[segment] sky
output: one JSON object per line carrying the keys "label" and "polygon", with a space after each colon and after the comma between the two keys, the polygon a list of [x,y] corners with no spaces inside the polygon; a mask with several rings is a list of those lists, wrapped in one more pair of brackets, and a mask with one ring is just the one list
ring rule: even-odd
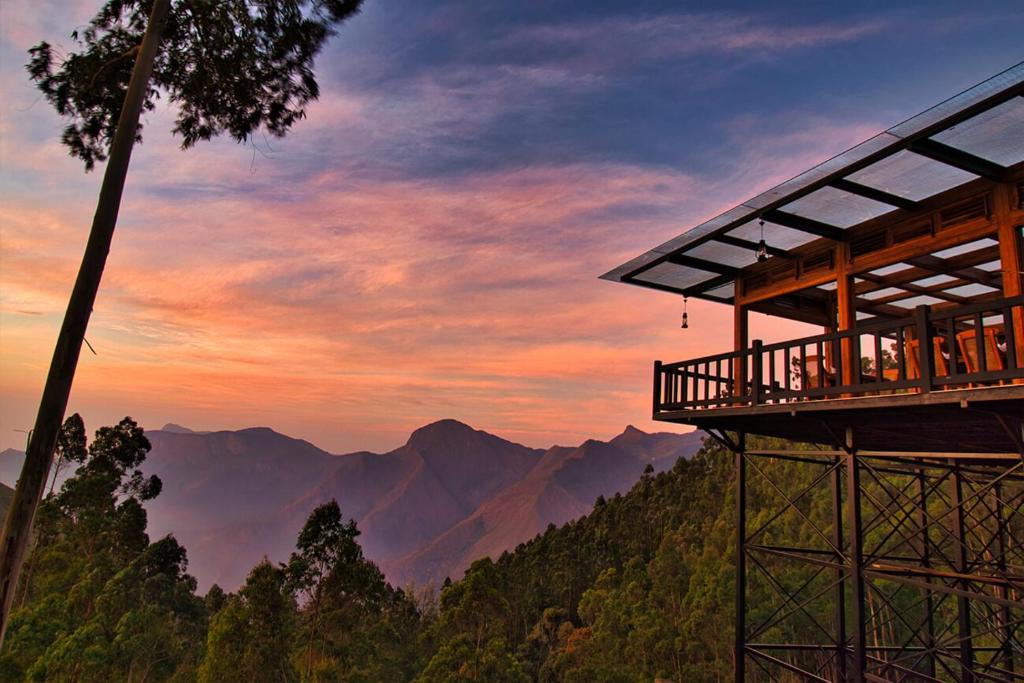
{"label": "sky", "polygon": [[[630,423],[648,431],[674,428],[650,420],[651,364],[730,350],[732,316],[726,306],[690,301],[690,329],[679,329],[679,297],[596,279],[617,264],[1024,59],[1024,13],[1017,2],[810,2],[744,3],[367,0],[363,13],[344,26],[316,61],[322,96],[285,140],[258,137],[244,146],[222,138],[183,152],[171,132],[174,111],[162,107],[144,117],[144,142],[134,153],[114,243],[87,336],[69,407],[93,429],[129,414],[149,429],[171,421],[202,431],[266,425],[334,452],[394,449],[416,426],[449,417],[537,448],[614,436]],[[61,121],[25,77],[26,50],[41,39],[70,49],[69,33],[89,20],[98,1],[6,0],[0,9],[0,447],[22,447],[33,420],[59,325],[86,239],[103,169],[87,174],[59,143]],[[789,335],[776,319],[758,318],[751,333],[766,340]]]}

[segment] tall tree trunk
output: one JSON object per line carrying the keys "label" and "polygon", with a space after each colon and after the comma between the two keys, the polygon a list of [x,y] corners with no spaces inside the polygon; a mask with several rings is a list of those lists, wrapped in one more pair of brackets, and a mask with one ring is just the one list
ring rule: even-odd
{"label": "tall tree trunk", "polygon": [[116,127],[85,252],[58,337],[34,427],[29,440],[25,460],[4,526],[0,554],[0,648],[4,637],[21,567],[30,536],[32,522],[47,480],[57,437],[63,421],[82,344],[112,240],[141,110],[148,90],[155,56],[169,11],[170,0],[155,0]]}

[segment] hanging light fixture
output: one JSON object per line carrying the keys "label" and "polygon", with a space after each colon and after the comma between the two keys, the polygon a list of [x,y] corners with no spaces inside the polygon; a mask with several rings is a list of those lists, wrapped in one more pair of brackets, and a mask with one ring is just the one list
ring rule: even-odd
{"label": "hanging light fixture", "polygon": [[764,236],[764,220],[759,217],[760,233],[760,240],[757,247],[756,258],[758,262],[765,262],[768,258],[767,245]]}
{"label": "hanging light fixture", "polygon": [[684,296],[684,308],[682,313],[681,324],[681,329],[689,329],[688,320],[687,305],[688,297]]}

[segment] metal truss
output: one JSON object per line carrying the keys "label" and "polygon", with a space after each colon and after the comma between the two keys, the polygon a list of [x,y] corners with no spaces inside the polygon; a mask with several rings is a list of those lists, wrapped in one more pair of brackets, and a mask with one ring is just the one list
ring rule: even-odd
{"label": "metal truss", "polygon": [[1024,681],[1024,458],[1021,454],[907,453],[857,450],[850,432],[833,449],[775,450],[748,448],[745,434],[712,433],[734,452],[736,461],[736,681],[874,681],[968,683]]}

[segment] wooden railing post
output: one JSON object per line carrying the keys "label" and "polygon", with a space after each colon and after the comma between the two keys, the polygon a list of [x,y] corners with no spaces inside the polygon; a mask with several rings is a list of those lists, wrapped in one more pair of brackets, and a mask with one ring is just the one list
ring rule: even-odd
{"label": "wooden railing post", "polygon": [[662,361],[658,360],[654,360],[654,373],[652,414],[655,419],[660,411],[662,387]]}
{"label": "wooden railing post", "polygon": [[759,339],[755,339],[751,345],[752,365],[750,383],[751,381],[751,390],[752,404],[757,405],[761,403],[762,362],[762,348],[763,342]]}
{"label": "wooden railing post", "polygon": [[916,309],[916,331],[919,342],[918,347],[920,375],[920,389],[922,393],[929,393],[932,386],[934,371],[934,349],[929,316],[929,306],[920,304]]}

